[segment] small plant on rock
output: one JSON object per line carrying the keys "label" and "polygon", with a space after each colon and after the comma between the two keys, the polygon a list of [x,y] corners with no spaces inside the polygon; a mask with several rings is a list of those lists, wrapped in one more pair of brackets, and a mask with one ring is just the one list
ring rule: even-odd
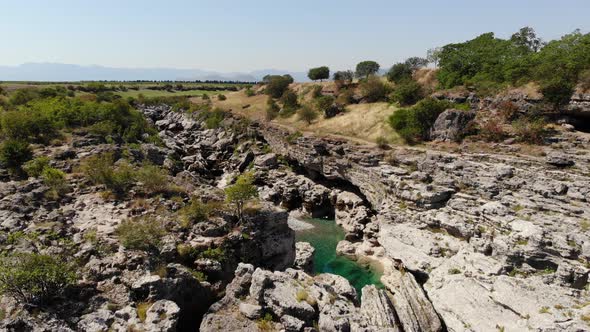
{"label": "small plant on rock", "polygon": [[50,162],[49,158],[42,156],[41,156],[27,162],[23,165],[23,170],[31,177],[39,177],[43,171],[45,167],[48,167]]}
{"label": "small plant on rock", "polygon": [[8,139],[3,142],[0,146],[0,162],[4,163],[8,169],[12,172],[20,174],[22,171],[21,167],[24,163],[32,158],[32,152],[29,143],[25,141],[12,139]]}
{"label": "small plant on rock", "polygon": [[146,192],[151,193],[165,192],[168,188],[168,172],[162,168],[158,166],[154,165],[146,165],[138,170],[137,174],[137,178],[142,184]]}
{"label": "small plant on rock", "polygon": [[517,137],[523,142],[533,144],[542,144],[547,133],[545,129],[546,123],[542,118],[532,119],[524,118],[520,118],[512,123],[513,128]]}
{"label": "small plant on rock", "polygon": [[180,223],[183,228],[190,228],[193,224],[202,222],[207,221],[212,211],[212,205],[207,204],[202,202],[199,198],[193,197],[188,205],[183,208],[180,212],[181,217],[181,221]]}
{"label": "small plant on rock", "polygon": [[50,190],[48,193],[49,196],[55,198],[59,197],[67,191],[67,186],[66,175],[63,171],[50,167],[45,167],[42,172],[41,176],[44,184],[50,188]]}
{"label": "small plant on rock", "polygon": [[305,301],[307,300],[309,295],[308,294],[304,289],[298,289],[296,293],[296,300],[299,302]]}
{"label": "small plant on rock", "polygon": [[272,329],[272,324],[273,318],[271,314],[270,313],[266,313],[262,318],[258,319],[257,324],[258,328],[262,331],[271,331]]}
{"label": "small plant on rock", "polygon": [[151,306],[154,304],[151,302],[141,302],[137,304],[137,314],[140,321],[143,322],[146,320],[147,316],[147,312]]}
{"label": "small plant on rock", "polygon": [[243,221],[244,212],[244,208],[245,204],[258,196],[257,187],[253,184],[254,180],[253,174],[248,172],[243,174],[239,176],[234,184],[230,186],[225,189],[226,199],[229,203],[233,205],[235,209],[235,214],[239,222]]}
{"label": "small plant on rock", "polygon": [[121,242],[126,248],[142,250],[153,250],[159,247],[162,237],[166,234],[166,230],[162,222],[152,217],[148,216],[139,218],[125,220],[117,227],[116,232]]}

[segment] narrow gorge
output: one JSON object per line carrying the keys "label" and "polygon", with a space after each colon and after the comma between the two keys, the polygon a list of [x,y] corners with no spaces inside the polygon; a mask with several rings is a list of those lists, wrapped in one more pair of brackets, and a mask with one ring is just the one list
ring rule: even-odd
{"label": "narrow gorge", "polygon": [[[581,318],[589,314],[590,297],[584,289],[588,282],[590,244],[587,231],[590,224],[589,137],[580,132],[559,131],[540,156],[525,155],[508,144],[498,144],[493,152],[483,152],[403,147],[380,150],[334,138],[298,135],[274,125],[257,123],[228,114],[217,129],[206,129],[203,118],[162,105],[139,107],[142,114],[157,128],[163,146],[143,143],[126,149],[85,132],[76,132],[69,143],[45,147],[42,153],[56,159],[54,167],[71,170],[79,166],[79,159],[107,151],[130,160],[147,160],[171,171],[170,185],[183,186],[189,194],[158,196],[123,202],[102,197],[97,189],[80,178],[74,178],[72,192],[56,201],[41,197],[47,189],[38,179],[29,179],[24,185],[13,181],[0,182],[1,230],[36,235],[36,240],[3,232],[1,236],[11,249],[59,252],[64,238],[71,238],[72,257],[83,263],[82,279],[52,311],[35,314],[18,308],[18,303],[3,297],[2,309],[12,318],[1,321],[6,330],[63,331],[192,331],[200,324],[200,331],[447,331],[494,330],[581,331],[588,327]],[[252,174],[260,200],[246,210],[246,222],[238,227],[222,212],[187,229],[178,225],[176,211],[195,194],[205,201],[223,201],[223,189],[244,171]],[[131,250],[118,244],[116,227],[125,219],[156,212],[169,229],[156,252]]]}

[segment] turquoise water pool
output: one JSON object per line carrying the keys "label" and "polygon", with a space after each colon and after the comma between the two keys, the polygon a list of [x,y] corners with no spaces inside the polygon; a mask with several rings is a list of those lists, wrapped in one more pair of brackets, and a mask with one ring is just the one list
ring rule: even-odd
{"label": "turquoise water pool", "polygon": [[315,249],[314,258],[314,273],[330,273],[342,276],[348,280],[355,288],[360,297],[362,286],[373,284],[379,287],[383,287],[380,281],[381,275],[374,269],[369,266],[364,266],[356,262],[344,257],[336,255],[336,249],[338,242],[344,239],[345,234],[343,229],[336,224],[334,220],[313,218],[304,220],[315,226],[312,229],[297,231],[296,236],[297,241],[309,242]]}

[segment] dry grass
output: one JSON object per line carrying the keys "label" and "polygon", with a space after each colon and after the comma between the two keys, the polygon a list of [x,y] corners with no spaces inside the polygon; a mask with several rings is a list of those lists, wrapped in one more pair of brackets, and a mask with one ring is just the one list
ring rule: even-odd
{"label": "dry grass", "polygon": [[529,97],[529,98],[538,99],[542,98],[542,94],[540,92],[540,87],[537,83],[533,82],[530,82],[522,86],[508,89],[500,94],[500,95],[504,95],[519,94],[521,93]]}
{"label": "dry grass", "polygon": [[289,126],[301,131],[312,132],[317,135],[334,135],[350,137],[370,142],[376,142],[378,138],[383,137],[390,143],[396,143],[401,141],[399,137],[386,122],[387,117],[394,112],[396,108],[386,103],[380,103],[349,105],[346,109],[345,113],[329,119],[320,118],[308,126],[303,122],[298,120],[297,115],[288,119],[277,119],[278,122]]}
{"label": "dry grass", "polygon": [[[401,139],[389,126],[386,122],[387,117],[393,113],[396,108],[384,102],[379,103],[347,105],[346,112],[333,118],[327,119],[320,117],[310,125],[300,120],[296,114],[288,118],[278,118],[272,121],[278,125],[288,127],[298,131],[311,133],[322,136],[327,135],[340,136],[364,143],[369,142],[373,143],[384,137],[388,143],[400,143]],[[259,94],[248,98],[243,90],[226,94],[226,101],[212,100],[213,106],[259,121],[265,121],[265,116],[268,96]],[[335,87],[333,82],[317,82],[315,83],[296,83],[291,85],[292,89],[302,94],[308,90],[314,85],[321,85],[325,91]],[[195,98],[193,102],[201,102],[201,98]],[[251,105],[245,109],[245,105]]]}
{"label": "dry grass", "polygon": [[424,88],[428,91],[434,91],[438,84],[438,81],[436,76],[438,69],[428,68],[422,68],[418,70],[413,74],[415,80]]}
{"label": "dry grass", "polygon": [[[257,95],[250,97],[246,96],[244,89],[236,92],[232,92],[225,94],[228,99],[221,101],[216,98],[212,99],[213,108],[218,107],[224,110],[230,111],[243,116],[256,120],[262,121],[265,117],[266,105],[268,97],[265,95]],[[202,98],[191,98],[191,101],[198,103],[202,102]],[[245,108],[243,107],[249,105],[249,107]]]}

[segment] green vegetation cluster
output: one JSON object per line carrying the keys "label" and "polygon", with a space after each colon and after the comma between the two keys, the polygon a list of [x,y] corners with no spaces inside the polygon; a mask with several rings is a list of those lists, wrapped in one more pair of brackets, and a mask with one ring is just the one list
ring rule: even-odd
{"label": "green vegetation cluster", "polygon": [[21,165],[32,158],[31,143],[47,145],[60,138],[64,132],[79,129],[83,129],[108,141],[126,143],[151,142],[158,142],[157,131],[149,125],[145,118],[126,101],[121,99],[117,99],[110,101],[99,101],[95,98],[79,97],[72,97],[68,90],[59,86],[54,88],[32,89],[21,89],[14,92],[0,110],[0,161],[16,174],[22,174]]}
{"label": "green vegetation cluster", "polygon": [[388,120],[391,126],[407,143],[412,144],[428,139],[428,134],[430,129],[440,114],[447,109],[452,107],[453,104],[447,101],[442,101],[430,98],[422,100],[412,107],[399,109],[390,116]]}
{"label": "green vegetation cluster", "polygon": [[507,39],[498,38],[492,33],[486,33],[466,42],[446,45],[441,48],[437,57],[439,68],[438,77],[441,87],[450,88],[461,85],[472,86],[483,93],[488,92],[492,93],[507,85],[518,86],[534,81],[539,82],[545,98],[557,108],[570,98],[576,83],[588,75],[587,71],[590,67],[590,34],[583,34],[578,30],[564,36],[560,39],[545,43],[536,34],[532,28],[525,27]]}

